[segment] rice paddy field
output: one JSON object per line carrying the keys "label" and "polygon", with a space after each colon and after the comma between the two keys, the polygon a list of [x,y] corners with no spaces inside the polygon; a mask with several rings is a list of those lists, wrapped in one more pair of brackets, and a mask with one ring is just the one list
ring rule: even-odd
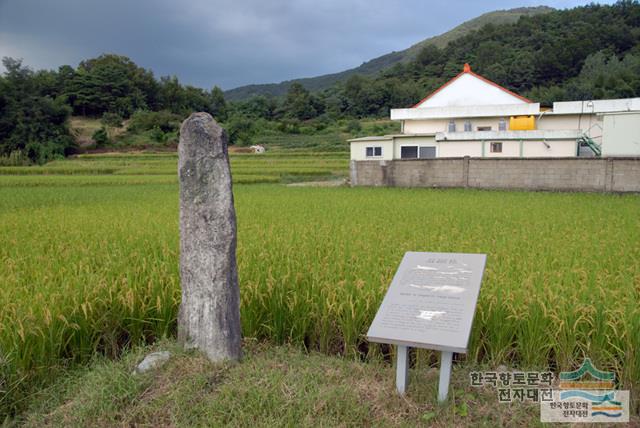
{"label": "rice paddy field", "polygon": [[[632,195],[381,188],[317,187],[288,187],[283,182],[340,178],[347,176],[348,154],[289,152],[264,155],[234,155],[231,160],[238,222],[238,255],[243,335],[274,343],[283,343],[360,360],[390,360],[389,348],[367,343],[364,336],[405,251],[486,253],[488,257],[468,354],[458,356],[459,363],[470,366],[575,369],[586,355],[601,369],[615,370],[619,388],[630,389],[636,415],[640,358],[640,196]],[[175,154],[117,154],[88,155],[39,167],[0,167],[0,413],[7,416],[19,411],[31,393],[65,369],[88,362],[97,353],[116,358],[127,347],[174,335],[180,297],[178,255],[178,191]],[[436,360],[432,352],[419,351],[415,365],[425,367]]]}

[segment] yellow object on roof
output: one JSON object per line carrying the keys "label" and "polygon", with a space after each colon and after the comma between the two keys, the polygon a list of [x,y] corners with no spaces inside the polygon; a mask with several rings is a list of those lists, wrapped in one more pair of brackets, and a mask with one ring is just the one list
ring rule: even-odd
{"label": "yellow object on roof", "polygon": [[509,130],[536,130],[535,123],[535,116],[511,116],[510,119]]}

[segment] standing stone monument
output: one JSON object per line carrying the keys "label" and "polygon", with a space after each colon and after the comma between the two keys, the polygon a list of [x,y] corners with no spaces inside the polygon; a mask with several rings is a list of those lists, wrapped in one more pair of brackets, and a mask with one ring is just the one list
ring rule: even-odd
{"label": "standing stone monument", "polygon": [[236,220],[228,155],[226,133],[208,113],[194,113],[181,124],[178,152],[178,168],[180,187],[180,268],[182,299],[178,319],[178,339],[188,348],[197,348],[206,354],[211,361],[238,360],[241,355],[241,334],[236,256]]}

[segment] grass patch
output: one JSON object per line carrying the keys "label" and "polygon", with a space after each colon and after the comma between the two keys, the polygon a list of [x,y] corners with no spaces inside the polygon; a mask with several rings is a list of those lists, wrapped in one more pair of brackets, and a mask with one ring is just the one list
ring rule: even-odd
{"label": "grass patch", "polygon": [[143,375],[131,376],[132,370],[150,348],[139,348],[127,353],[120,361],[97,360],[91,367],[63,377],[54,386],[33,397],[30,408],[21,421],[26,427],[59,426],[77,427],[140,426],[412,426],[428,425],[440,427],[515,426],[540,426],[538,406],[530,403],[498,404],[496,390],[470,388],[467,368],[456,365],[453,374],[449,402],[440,406],[435,400],[438,374],[436,369],[424,368],[412,370],[409,389],[406,397],[399,397],[395,391],[393,366],[379,362],[364,363],[337,357],[330,357],[314,352],[307,353],[288,346],[277,347],[246,341],[243,361],[239,364],[213,364],[198,353],[183,351],[171,342],[162,342],[153,349],[171,349],[172,357],[165,366]]}

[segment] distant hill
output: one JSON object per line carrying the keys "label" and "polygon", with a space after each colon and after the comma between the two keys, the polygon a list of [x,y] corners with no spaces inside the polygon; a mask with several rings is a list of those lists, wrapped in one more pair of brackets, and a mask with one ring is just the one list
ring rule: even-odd
{"label": "distant hill", "polygon": [[415,58],[422,47],[432,44],[442,49],[450,42],[482,27],[487,24],[499,25],[517,22],[521,16],[531,16],[551,12],[553,8],[545,6],[525,7],[490,12],[465,22],[449,31],[437,36],[423,40],[404,50],[383,55],[366,62],[355,68],[336,73],[323,75],[315,77],[290,80],[277,83],[247,85],[225,91],[226,100],[242,100],[257,95],[283,96],[293,82],[298,82],[311,91],[317,91],[326,89],[339,81],[345,80],[353,74],[374,75],[390,67],[399,62],[408,62]]}

